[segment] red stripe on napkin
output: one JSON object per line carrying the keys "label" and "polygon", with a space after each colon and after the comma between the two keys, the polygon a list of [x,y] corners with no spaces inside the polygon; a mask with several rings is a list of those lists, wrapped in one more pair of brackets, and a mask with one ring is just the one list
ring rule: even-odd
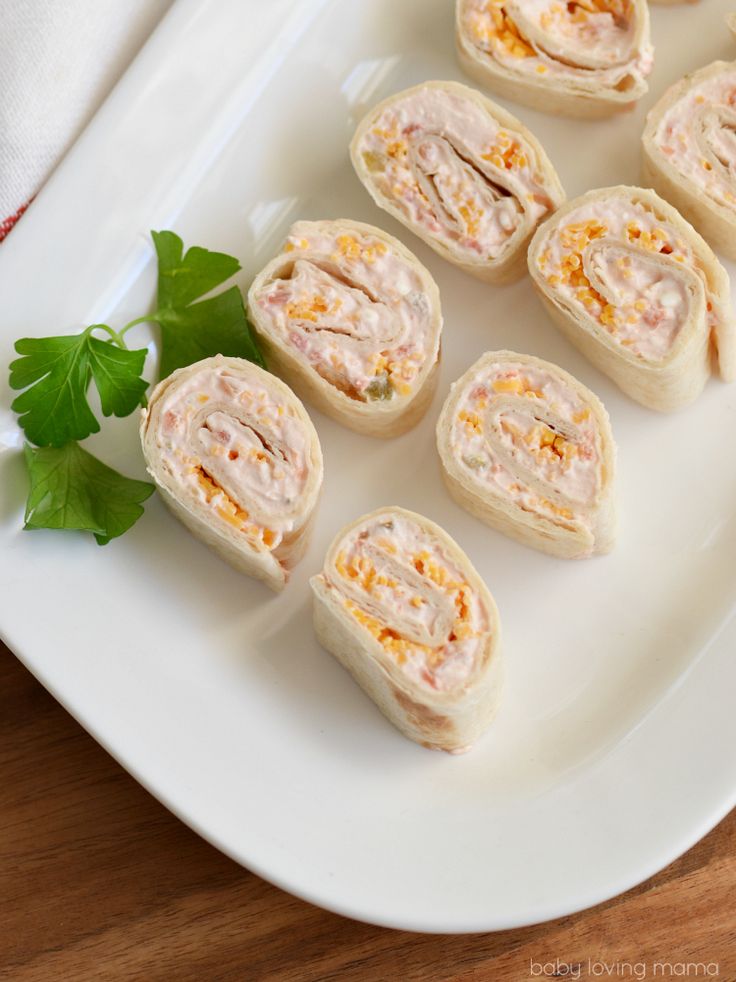
{"label": "red stripe on napkin", "polygon": [[2,242],[12,229],[26,210],[33,199],[32,198],[24,204],[13,214],[9,216],[0,222],[0,242]]}

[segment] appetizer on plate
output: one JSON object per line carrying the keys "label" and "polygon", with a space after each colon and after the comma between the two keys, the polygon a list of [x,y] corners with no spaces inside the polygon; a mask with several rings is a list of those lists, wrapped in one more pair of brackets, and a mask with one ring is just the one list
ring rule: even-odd
{"label": "appetizer on plate", "polygon": [[156,386],[141,420],[141,439],[147,467],[168,507],[190,531],[237,569],[266,582],[275,591],[283,588],[292,569],[305,550],[323,478],[322,454],[318,436],[301,402],[282,381],[252,363],[236,358],[215,356],[176,371]]}
{"label": "appetizer on plate", "polygon": [[383,507],[353,522],[338,534],[328,550],[322,572],[312,578],[315,629],[321,644],[348,669],[355,679],[384,714],[406,737],[432,749],[459,752],[468,749],[487,727],[495,711],[501,681],[500,620],[490,592],[461,549],[439,526],[418,514],[396,507]]}
{"label": "appetizer on plate", "polygon": [[586,117],[598,117],[629,108],[647,91],[646,78],[652,69],[653,53],[649,33],[649,15],[646,0],[577,0],[573,4],[555,0],[456,0],[456,45],[461,65],[470,76],[499,95],[546,112]]}
{"label": "appetizer on plate", "polygon": [[452,387],[437,422],[437,442],[444,479],[454,500],[481,521],[526,545],[562,558],[586,558],[612,549],[616,527],[614,489],[615,448],[607,412],[597,397],[567,372],[539,358],[507,351],[486,352]]}
{"label": "appetizer on plate", "polygon": [[704,236],[713,247],[732,259],[736,259],[736,69],[736,63],[717,61],[685,77],[669,88],[648,114],[642,141],[644,178],[661,194],[676,207]]}
{"label": "appetizer on plate", "polygon": [[715,351],[721,378],[731,381],[736,373],[736,350],[729,278],[706,242],[672,207],[651,190],[622,186],[591,191],[567,204],[537,231],[529,249],[528,262],[533,282],[555,324],[582,353],[632,398],[651,409],[666,411],[688,404],[700,394],[711,371],[711,348]]}
{"label": "appetizer on plate", "polygon": [[536,226],[565,199],[556,171],[536,138],[519,120],[477,92],[458,83],[433,81],[403,91],[376,105],[359,124],[351,145],[351,158],[357,174],[377,204],[421,238],[443,258],[487,282],[500,283],[522,276],[527,246]]}
{"label": "appetizer on plate", "polygon": [[282,251],[255,278],[248,294],[249,313],[267,354],[269,364],[303,397],[328,415],[352,429],[372,436],[393,437],[413,427],[426,412],[437,383],[442,323],[439,291],[429,272],[399,241],[377,228],[359,222],[339,221],[299,221],[292,227]]}

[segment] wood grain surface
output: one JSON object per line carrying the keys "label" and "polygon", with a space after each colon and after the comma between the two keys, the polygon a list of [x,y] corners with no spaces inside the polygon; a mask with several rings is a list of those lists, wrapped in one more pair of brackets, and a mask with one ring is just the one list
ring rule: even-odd
{"label": "wood grain surface", "polygon": [[87,979],[206,980],[475,980],[520,982],[533,978],[711,978],[736,982],[736,811],[684,856],[645,884],[614,900],[583,913],[525,929],[480,935],[432,936],[374,928],[327,913],[280,891],[218,853],[167,812],[105,753],[0,644],[0,977],[20,982]]}

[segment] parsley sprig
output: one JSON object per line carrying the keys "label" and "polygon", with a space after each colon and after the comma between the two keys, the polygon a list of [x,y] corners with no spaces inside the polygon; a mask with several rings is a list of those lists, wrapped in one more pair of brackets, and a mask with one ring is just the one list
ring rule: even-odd
{"label": "parsley sprig", "polygon": [[144,319],[157,322],[161,329],[161,354],[160,377],[166,377],[176,369],[218,353],[241,357],[266,367],[248,323],[240,290],[236,285],[206,300],[198,299],[227,280],[242,268],[236,258],[193,246],[183,255],[183,241],[172,231],[152,232],[159,263],[158,284],[158,310]]}
{"label": "parsley sprig", "polygon": [[[20,414],[19,422],[29,441],[39,446],[60,447],[72,440],[81,440],[101,429],[87,399],[89,386],[92,379],[99,394],[103,415],[124,417],[132,413],[141,401],[148,384],[141,376],[147,353],[146,349],[128,350],[121,336],[105,325],[92,325],[78,335],[20,339],[14,348],[21,357],[10,364],[10,384],[13,389],[26,389],[12,404],[13,410]],[[106,330],[109,336],[105,340],[92,335],[95,330]]]}
{"label": "parsley sprig", "polygon": [[128,530],[143,513],[142,503],[152,494],[154,487],[148,482],[130,479],[109,467],[87,451],[76,442],[72,441],[59,448],[25,446],[25,457],[31,481],[25,516],[25,528],[76,529],[92,532],[99,544],[103,545]]}
{"label": "parsley sprig", "polygon": [[171,231],[151,232],[158,260],[157,310],[133,320],[118,331],[105,324],[90,325],[76,335],[21,339],[14,344],[19,357],[10,364],[10,386],[22,391],[12,404],[27,439],[25,457],[31,483],[24,528],[78,529],[92,532],[101,545],[130,529],[143,512],[142,503],[153,492],[153,484],[124,477],[78,445],[80,441],[100,430],[100,423],[87,400],[91,384],[95,385],[103,416],[127,417],[144,403],[148,381],[142,375],[148,350],[128,348],[124,335],[138,324],[149,322],[159,324],[161,338],[160,379],[177,369],[218,353],[245,358],[260,365],[265,365],[248,323],[240,290],[235,285],[213,296],[200,299],[241,270],[238,260],[230,256],[193,246],[185,252],[181,238]]}

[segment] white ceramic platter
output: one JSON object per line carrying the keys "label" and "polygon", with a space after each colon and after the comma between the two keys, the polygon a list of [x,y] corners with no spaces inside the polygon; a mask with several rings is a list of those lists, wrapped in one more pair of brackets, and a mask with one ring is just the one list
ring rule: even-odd
{"label": "white ceramic platter", "polygon": [[[350,217],[379,224],[408,243],[440,283],[446,320],[442,380],[429,416],[415,432],[387,444],[355,436],[314,412],[325,454],[325,491],[312,548],[280,598],[233,571],[187,534],[154,497],[132,532],[103,549],[79,533],[21,532],[26,482],[4,369],[2,375],[0,624],[4,638],[35,675],[132,774],[182,819],[233,858],[292,892],[343,914],[385,925],[437,932],[479,931],[528,924],[592,905],[643,880],[690,846],[722,817],[736,801],[735,641],[736,389],[713,381],[694,408],[660,417],[630,402],[555,333],[526,281],[505,289],[487,287],[454,270],[374,207],[350,169],[346,146],[357,119],[370,104],[404,86],[435,77],[462,78],[453,56],[451,0],[179,0],[1,251],[0,363],[7,365],[16,337],[72,331],[99,319],[120,325],[151,304],[156,275],[147,230],[173,226],[187,242],[230,252],[242,260],[241,286],[274,252],[294,218]],[[471,753],[457,757],[426,751],[398,735],[312,636],[308,582],[335,531],[359,514],[387,502],[410,507],[441,523],[469,554],[497,598],[505,629],[507,684],[498,722]],[[441,484],[433,439],[434,420],[450,384],[484,349],[508,346],[558,362],[600,395],[609,409],[620,448],[621,536],[614,554],[573,564],[542,556],[494,534],[453,504]],[[698,5],[652,10],[657,59],[650,94],[634,114],[596,123],[559,120],[509,105],[542,140],[571,196],[594,186],[638,180],[639,139],[645,111],[673,79],[713,59],[736,54],[721,20],[732,0],[704,0]],[[129,475],[144,477],[134,418],[106,423],[89,448]]]}

